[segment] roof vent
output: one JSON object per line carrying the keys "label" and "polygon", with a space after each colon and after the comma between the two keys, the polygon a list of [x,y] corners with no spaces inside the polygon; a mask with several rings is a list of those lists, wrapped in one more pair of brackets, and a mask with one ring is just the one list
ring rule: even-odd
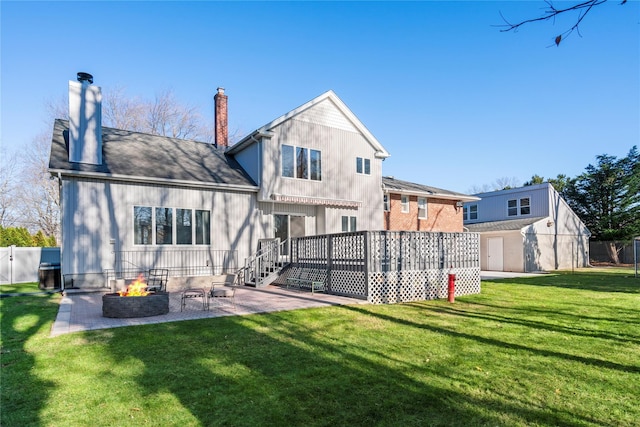
{"label": "roof vent", "polygon": [[91,74],[84,72],[78,72],[77,75],[77,80],[84,83],[85,81],[89,83],[89,84],[93,84],[93,77]]}

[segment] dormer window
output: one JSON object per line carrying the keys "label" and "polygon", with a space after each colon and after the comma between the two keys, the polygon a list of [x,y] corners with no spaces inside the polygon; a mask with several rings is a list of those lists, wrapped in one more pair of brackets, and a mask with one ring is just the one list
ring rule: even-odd
{"label": "dormer window", "polygon": [[507,207],[508,213],[507,211],[508,216],[530,215],[530,197],[525,197],[527,198],[513,199],[508,200]]}

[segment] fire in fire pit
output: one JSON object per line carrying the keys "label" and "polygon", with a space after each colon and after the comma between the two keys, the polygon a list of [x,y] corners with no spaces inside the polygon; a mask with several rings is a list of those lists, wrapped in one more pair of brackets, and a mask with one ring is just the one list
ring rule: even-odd
{"label": "fire in fire pit", "polygon": [[119,296],[126,297],[142,296],[146,296],[151,293],[147,290],[147,285],[144,280],[144,277],[141,273],[135,281],[128,285],[126,289],[117,292]]}
{"label": "fire in fire pit", "polygon": [[118,318],[123,318],[146,317],[167,314],[169,311],[169,294],[166,292],[151,292],[147,291],[147,286],[142,275],[140,275],[137,280],[131,283],[127,288],[116,293],[110,293],[103,295],[102,300],[103,317]]}

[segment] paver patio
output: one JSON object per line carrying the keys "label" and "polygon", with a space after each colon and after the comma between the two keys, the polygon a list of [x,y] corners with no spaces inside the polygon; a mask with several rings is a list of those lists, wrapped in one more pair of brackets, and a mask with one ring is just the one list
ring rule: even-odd
{"label": "paver patio", "polygon": [[289,290],[274,286],[268,286],[264,288],[240,287],[236,289],[235,302],[235,310],[229,301],[219,301],[212,299],[209,310],[202,310],[202,302],[198,299],[188,300],[185,309],[181,312],[181,292],[170,292],[169,313],[165,315],[137,318],[107,318],[102,316],[102,295],[107,292],[74,293],[68,290],[61,300],[58,314],[51,331],[51,337],[73,332],[138,325],[227,316],[244,315],[316,307],[353,304],[369,304],[364,300],[321,293],[312,294],[308,292]]}

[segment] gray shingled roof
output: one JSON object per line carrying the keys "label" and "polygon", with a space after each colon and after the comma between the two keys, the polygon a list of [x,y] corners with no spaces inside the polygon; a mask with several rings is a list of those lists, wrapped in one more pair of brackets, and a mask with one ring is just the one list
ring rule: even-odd
{"label": "gray shingled roof", "polygon": [[463,225],[471,232],[482,232],[505,231],[516,231],[533,224],[539,221],[548,218],[546,217],[535,217],[531,218],[506,220],[468,224]]}
{"label": "gray shingled roof", "polygon": [[443,196],[450,199],[457,198],[461,200],[478,200],[477,197],[438,188],[424,185],[401,180],[391,177],[383,177],[382,179],[383,189],[388,192],[411,193],[418,193],[434,196],[432,197]]}
{"label": "gray shingled roof", "polygon": [[122,178],[126,177],[178,181],[209,185],[223,185],[256,187],[255,183],[233,158],[224,154],[224,150],[207,143],[165,137],[104,127],[102,129],[103,153],[103,165],[72,163],[68,162],[69,121],[56,119],[54,125],[49,167],[51,171],[68,171],[79,174],[103,174],[109,176]]}

